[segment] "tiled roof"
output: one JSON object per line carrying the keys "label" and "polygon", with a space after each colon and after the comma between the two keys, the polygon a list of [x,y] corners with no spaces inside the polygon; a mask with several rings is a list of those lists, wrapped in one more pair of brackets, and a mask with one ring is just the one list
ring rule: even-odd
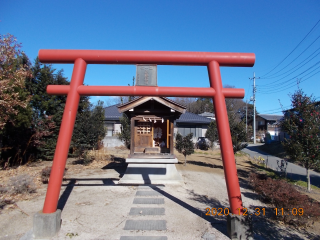
{"label": "tiled roof", "polygon": [[201,123],[208,124],[213,120],[193,113],[187,112],[183,114],[182,114],[179,119],[176,120],[176,123]]}
{"label": "tiled roof", "polygon": [[272,121],[277,121],[284,117],[283,115],[279,115],[263,114],[258,114],[258,116],[265,119],[265,120]]}
{"label": "tiled roof", "polygon": [[104,108],[105,112],[105,120],[119,120],[120,117],[122,117],[122,113],[119,113],[118,108],[118,106],[121,104],[117,104],[115,105],[114,105]]}
{"label": "tiled roof", "polygon": [[161,97],[166,100],[167,100],[167,101],[172,103],[176,105],[185,109],[186,109],[186,106],[185,106],[170,99],[166,97]]}
{"label": "tiled roof", "polygon": [[206,118],[211,117],[215,117],[215,114],[213,113],[207,112],[203,112],[205,113],[197,114],[204,117],[208,117]]}

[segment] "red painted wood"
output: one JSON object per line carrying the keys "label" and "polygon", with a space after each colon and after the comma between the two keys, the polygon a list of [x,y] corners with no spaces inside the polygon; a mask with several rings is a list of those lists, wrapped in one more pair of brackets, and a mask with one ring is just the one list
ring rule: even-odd
{"label": "red painted wood", "polygon": [[227,189],[228,195],[231,211],[234,214],[239,214],[239,210],[236,209],[240,208],[241,213],[243,208],[242,204],[240,188],[239,183],[235,161],[232,142],[229,123],[226,108],[225,97],[223,91],[219,65],[216,61],[211,61],[208,66],[210,86],[216,90],[216,94],[213,99],[215,114],[217,125],[219,137],[222,158]]}
{"label": "red painted wood", "polygon": [[[80,95],[87,96],[151,96],[174,97],[211,97],[215,96],[215,90],[212,88],[203,88],[181,87],[154,87],[132,86],[80,86],[76,89]],[[66,85],[47,85],[47,93],[51,95],[67,95],[70,89],[70,86]],[[223,93],[226,98],[243,98],[245,94],[244,89],[224,88]]]}
{"label": "red painted wood", "polygon": [[[53,162],[53,164],[43,210],[43,213],[52,213],[56,211],[58,201],[66,162],[76,116],[80,95],[111,96],[155,96],[202,97],[212,97],[215,109],[226,182],[231,210],[232,214],[238,214],[238,208],[242,209],[242,204],[241,195],[235,162],[225,102],[225,98],[244,98],[244,89],[231,89],[222,87],[220,71],[219,66],[253,66],[256,56],[252,53],[222,53],[200,52],[138,51],[119,51],[97,50],[39,50],[39,60],[44,63],[74,63],[74,68],[71,81],[70,86],[51,85],[47,87],[48,94],[67,94],[67,100],[64,112]],[[210,81],[210,88],[163,87],[123,86],[83,86],[83,83],[87,64],[144,64],[197,65],[208,66],[209,77]]]}
{"label": "red painted wood", "polygon": [[217,61],[220,66],[237,66],[250,67],[254,65],[255,59],[255,54],[251,53],[227,53],[205,52],[186,52],[164,51],[131,51],[109,50],[43,50],[45,49],[39,51],[39,60],[43,63],[73,63],[77,58],[81,58],[87,62],[87,64],[147,64],[170,65],[190,65],[207,66],[208,63],[212,61]]}
{"label": "red painted wood", "polygon": [[79,58],[75,62],[71,81],[70,86],[70,90],[68,94],[62,120],[53,161],[52,169],[50,175],[43,211],[43,213],[52,213],[56,211],[61,187],[62,181],[70,144],[79,103],[80,97],[79,93],[77,91],[77,87],[83,84],[87,64],[83,60]]}

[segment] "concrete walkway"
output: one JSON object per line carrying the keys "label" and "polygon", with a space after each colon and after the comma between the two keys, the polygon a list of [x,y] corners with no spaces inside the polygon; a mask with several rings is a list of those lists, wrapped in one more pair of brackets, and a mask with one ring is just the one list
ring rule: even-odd
{"label": "concrete walkway", "polygon": [[[165,200],[161,193],[153,189],[163,189],[163,186],[155,186],[154,188],[150,186],[139,186],[133,201],[133,207],[131,207],[129,214],[130,217],[126,221],[124,228],[123,234],[119,240],[167,240],[167,236],[164,234],[167,229],[167,222],[165,218]],[[143,231],[157,231],[158,236],[143,236],[141,235]],[[144,219],[143,216],[147,216]]]}
{"label": "concrete walkway", "polygon": [[[254,155],[255,157],[259,157],[259,156],[263,158],[267,161],[267,166],[272,169],[278,171],[280,171],[277,161],[279,161],[279,165],[281,164],[281,160],[283,160],[283,159],[276,157],[260,150],[259,147],[263,144],[249,144],[247,148],[243,149],[242,151],[249,154],[253,159]],[[299,180],[306,181],[306,169],[302,167],[295,164],[289,162],[287,166],[287,177],[294,180]],[[311,184],[320,188],[320,173],[315,172],[310,170]]]}

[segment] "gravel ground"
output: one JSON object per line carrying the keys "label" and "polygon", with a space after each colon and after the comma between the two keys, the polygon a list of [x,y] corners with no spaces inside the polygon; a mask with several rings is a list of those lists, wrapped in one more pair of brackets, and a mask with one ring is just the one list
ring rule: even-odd
{"label": "gravel ground", "polygon": [[[162,188],[153,189],[162,194],[164,205],[146,205],[142,207],[165,207],[165,215],[155,216],[129,216],[130,208],[139,206],[133,203],[138,187],[134,186],[121,186],[117,185],[119,178],[126,168],[119,166],[113,169],[98,168],[98,169],[87,168],[80,171],[68,173],[67,178],[62,188],[58,208],[62,209],[62,224],[60,232],[53,239],[115,239],[119,240],[121,236],[166,236],[170,239],[204,239],[209,236],[213,239],[228,239],[226,225],[226,216],[206,216],[206,208],[220,208],[225,209],[229,206],[226,187],[220,158],[213,155],[200,155],[191,159],[198,163],[192,162],[186,165],[176,164],[177,168],[183,179],[184,183],[180,185],[167,185]],[[248,213],[253,215],[252,219],[254,232],[254,239],[316,239],[312,234],[302,233],[270,220],[272,214],[269,206],[260,202],[258,197],[248,186],[245,181],[241,179],[240,183],[244,207],[248,208]],[[46,184],[38,190],[37,198],[17,202],[17,207],[5,209],[0,213],[0,239],[18,239],[31,233],[33,215],[42,209],[46,190]],[[166,230],[154,231],[123,230],[127,220],[137,220],[166,220]],[[266,208],[266,216],[254,216],[254,208]],[[184,158],[178,157],[181,162]],[[238,164],[242,162],[237,160]]]}

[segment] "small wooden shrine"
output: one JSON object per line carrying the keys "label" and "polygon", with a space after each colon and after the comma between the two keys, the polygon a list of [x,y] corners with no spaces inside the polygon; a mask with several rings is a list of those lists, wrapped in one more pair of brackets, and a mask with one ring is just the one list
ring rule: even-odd
{"label": "small wooden shrine", "polygon": [[131,136],[130,153],[125,162],[129,163],[127,170],[120,183],[135,183],[139,184],[148,183],[160,183],[176,181],[181,179],[174,165],[178,161],[174,155],[174,121],[180,117],[180,115],[186,111],[185,107],[165,97],[149,97],[140,97],[118,107],[119,112],[125,113],[131,121]]}
{"label": "small wooden shrine", "polygon": [[125,113],[131,121],[131,138],[130,157],[159,158],[165,157],[166,158],[174,158],[173,153],[173,142],[174,120],[180,117],[181,114],[185,112],[185,107],[180,105],[169,99],[164,97],[141,97],[118,107],[119,111]]}

